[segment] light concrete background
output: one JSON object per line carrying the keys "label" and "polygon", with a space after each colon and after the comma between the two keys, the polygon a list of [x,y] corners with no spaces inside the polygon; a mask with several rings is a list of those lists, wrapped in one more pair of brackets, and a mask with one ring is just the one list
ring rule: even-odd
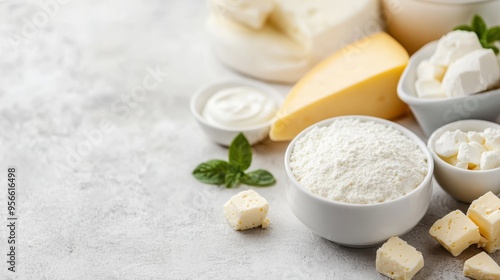
{"label": "light concrete background", "polygon": [[[313,234],[293,216],[284,198],[285,178],[282,161],[286,144],[267,141],[254,147],[255,156],[252,168],[268,169],[277,176],[278,185],[257,190],[270,202],[270,228],[235,233],[223,218],[222,206],[233,194],[248,188],[226,189],[200,184],[190,174],[198,163],[213,158],[225,158],[227,150],[210,142],[202,133],[191,116],[188,107],[189,98],[197,88],[209,82],[239,76],[217,63],[208,46],[204,29],[207,12],[204,0],[168,0],[128,1],[120,0],[0,1],[0,158],[1,162],[0,183],[5,184],[6,166],[15,164],[19,170],[19,198],[18,261],[16,274],[8,273],[6,262],[0,262],[0,279],[139,279],[385,279],[375,271],[375,248],[354,249],[338,246]],[[414,279],[462,279],[463,261],[481,250],[471,247],[457,258],[453,257],[432,240],[427,231],[434,221],[454,209],[466,210],[467,205],[456,202],[435,185],[435,193],[428,213],[417,227],[402,237],[423,253],[426,265]],[[2,185],[0,199],[0,218],[6,222],[6,186]],[[0,252],[5,256],[7,248],[5,226],[0,226]],[[398,121],[422,136],[411,116]],[[285,95],[289,87],[273,85]],[[500,262],[500,256],[497,252],[492,258]]]}

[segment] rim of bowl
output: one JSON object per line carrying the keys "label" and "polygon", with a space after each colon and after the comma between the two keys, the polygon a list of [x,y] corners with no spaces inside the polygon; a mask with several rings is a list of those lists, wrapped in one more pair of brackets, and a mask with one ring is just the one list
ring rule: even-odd
{"label": "rim of bowl", "polygon": [[[359,115],[348,115],[346,116],[342,116],[330,118],[316,123],[308,127],[302,131],[291,141],[286,150],[284,164],[287,175],[300,190],[307,195],[326,203],[342,206],[363,207],[374,207],[396,203],[400,200],[410,196],[427,184],[430,184],[433,176],[434,164],[433,157],[426,145],[418,136],[408,129],[399,124],[383,119],[369,116]],[[392,200],[369,204],[359,204],[336,201],[315,194],[301,185],[294,176],[289,166],[290,156],[295,145],[298,140],[315,127],[320,127],[328,125],[339,119],[358,119],[362,121],[372,121],[376,123],[383,124],[392,127],[416,143],[427,159],[427,174],[419,185],[414,189],[408,193]]]}
{"label": "rim of bowl", "polygon": [[238,128],[232,127],[228,127],[208,122],[201,114],[201,113],[197,108],[197,101],[209,91],[217,87],[224,88],[243,86],[250,87],[258,90],[271,97],[278,110],[284,100],[284,97],[272,88],[266,85],[252,81],[235,79],[233,80],[224,80],[210,83],[203,86],[196,91],[191,98],[190,103],[190,108],[191,112],[197,120],[205,125],[230,132],[242,132],[263,129],[272,124],[275,118],[273,118],[261,124]]}
{"label": "rim of bowl", "polygon": [[464,96],[451,97],[441,98],[420,98],[409,93],[404,89],[409,84],[408,77],[408,73],[410,72],[410,68],[414,68],[416,73],[416,68],[418,67],[416,59],[419,62],[431,58],[426,56],[426,52],[429,52],[437,47],[438,40],[430,42],[425,45],[412,55],[407,66],[404,71],[400,80],[397,87],[397,93],[400,99],[406,103],[414,105],[437,104],[455,103],[455,102],[469,98],[477,98],[478,96],[500,94],[500,88],[496,88],[473,94]]}
{"label": "rim of bowl", "polygon": [[[452,130],[447,128],[458,124],[459,123],[482,123],[490,125],[491,128],[500,129],[500,124],[493,122],[483,120],[475,119],[468,119],[466,120],[461,120],[450,123],[443,126],[434,131],[429,138],[427,145],[428,149],[431,153],[434,159],[434,160],[438,161],[443,164],[446,165],[459,172],[465,173],[469,173],[483,174],[496,172],[500,171],[500,167],[492,169],[486,170],[472,170],[459,168],[445,161],[435,152],[434,147],[435,141],[437,140],[437,136],[447,131],[451,131]],[[467,131],[472,131],[471,129]]]}

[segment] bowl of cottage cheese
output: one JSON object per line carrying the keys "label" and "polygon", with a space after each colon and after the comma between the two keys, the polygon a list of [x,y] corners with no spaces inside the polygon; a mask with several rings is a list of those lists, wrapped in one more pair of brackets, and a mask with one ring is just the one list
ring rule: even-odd
{"label": "bowl of cottage cheese", "polygon": [[286,191],[288,203],[295,216],[315,233],[338,244],[354,247],[374,246],[393,236],[401,235],[412,229],[421,219],[427,211],[432,191],[431,181],[434,167],[433,159],[424,142],[409,130],[393,122],[368,116],[343,116],[329,119],[315,124],[301,132],[289,145],[285,154],[285,167],[288,179]]}

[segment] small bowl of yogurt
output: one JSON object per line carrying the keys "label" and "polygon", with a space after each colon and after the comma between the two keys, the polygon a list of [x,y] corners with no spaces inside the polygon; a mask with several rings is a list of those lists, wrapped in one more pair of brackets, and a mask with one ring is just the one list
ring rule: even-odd
{"label": "small bowl of yogurt", "polygon": [[196,92],[191,99],[190,107],[192,113],[199,125],[208,137],[214,142],[224,146],[229,146],[232,141],[240,132],[244,134],[251,145],[255,144],[267,138],[271,124],[279,107],[283,101],[283,96],[273,89],[261,83],[244,80],[235,80],[212,83],[203,87]]}
{"label": "small bowl of yogurt", "polygon": [[431,154],[420,138],[407,129],[393,122],[368,116],[346,116],[333,118],[315,124],[301,132],[289,145],[285,155],[285,168],[288,180],[286,187],[286,193],[289,206],[296,217],[306,226],[320,236],[341,245],[353,247],[365,247],[378,245],[391,237],[404,234],[418,224],[427,211],[432,193],[431,181],[434,167]]}

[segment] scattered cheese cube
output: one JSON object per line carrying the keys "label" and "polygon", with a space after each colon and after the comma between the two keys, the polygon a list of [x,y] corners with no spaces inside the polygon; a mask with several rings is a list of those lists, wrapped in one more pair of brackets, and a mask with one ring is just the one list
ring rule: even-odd
{"label": "scattered cheese cube", "polygon": [[491,151],[499,151],[500,149],[500,129],[496,129],[488,128],[483,133],[485,140],[485,147]]}
{"label": "scattered cheese cube", "polygon": [[376,261],[376,270],[380,273],[392,279],[411,279],[424,265],[424,260],[422,254],[406,242],[398,237],[391,237],[382,247],[377,250]]}
{"label": "scattered cheese cube", "polygon": [[464,162],[475,165],[479,165],[481,161],[481,156],[484,151],[485,151],[484,147],[480,144],[475,142],[470,142],[472,143],[460,143],[457,158],[460,162]]}
{"label": "scattered cheese cube", "polygon": [[484,138],[483,134],[481,132],[473,131],[469,131],[468,130],[467,135],[468,142],[476,142],[480,144],[484,144],[485,139]]}
{"label": "scattered cheese cube", "polygon": [[481,252],[465,261],[463,271],[464,275],[473,279],[480,280],[500,280],[500,268],[496,262],[487,254],[485,252]]}
{"label": "scattered cheese cube", "polygon": [[492,253],[500,247],[500,199],[490,191],[472,202],[467,212],[467,216],[479,227],[479,232],[485,238],[479,244],[479,246],[485,248],[486,252]]}
{"label": "scattered cheese cube", "polygon": [[239,193],[230,198],[230,199],[223,207],[226,219],[235,230],[244,230],[260,226],[267,227],[269,222],[266,218],[269,207],[268,202],[256,192],[253,190],[247,190]]}
{"label": "scattered cheese cube", "polygon": [[471,244],[475,244],[479,242],[481,237],[480,235],[478,226],[471,221],[464,213],[459,210],[455,210],[442,218],[436,221],[430,229],[429,234],[435,239],[447,250],[454,256],[457,256],[470,246]]}
{"label": "scattered cheese cube", "polygon": [[498,168],[500,167],[500,150],[496,151],[492,151],[484,152],[481,157],[480,164],[482,170],[487,170],[491,169]]}
{"label": "scattered cheese cube", "polygon": [[459,130],[453,131],[447,131],[440,136],[435,143],[435,151],[439,156],[446,157],[450,157],[454,156],[458,154],[460,144],[467,141],[467,134]]}

